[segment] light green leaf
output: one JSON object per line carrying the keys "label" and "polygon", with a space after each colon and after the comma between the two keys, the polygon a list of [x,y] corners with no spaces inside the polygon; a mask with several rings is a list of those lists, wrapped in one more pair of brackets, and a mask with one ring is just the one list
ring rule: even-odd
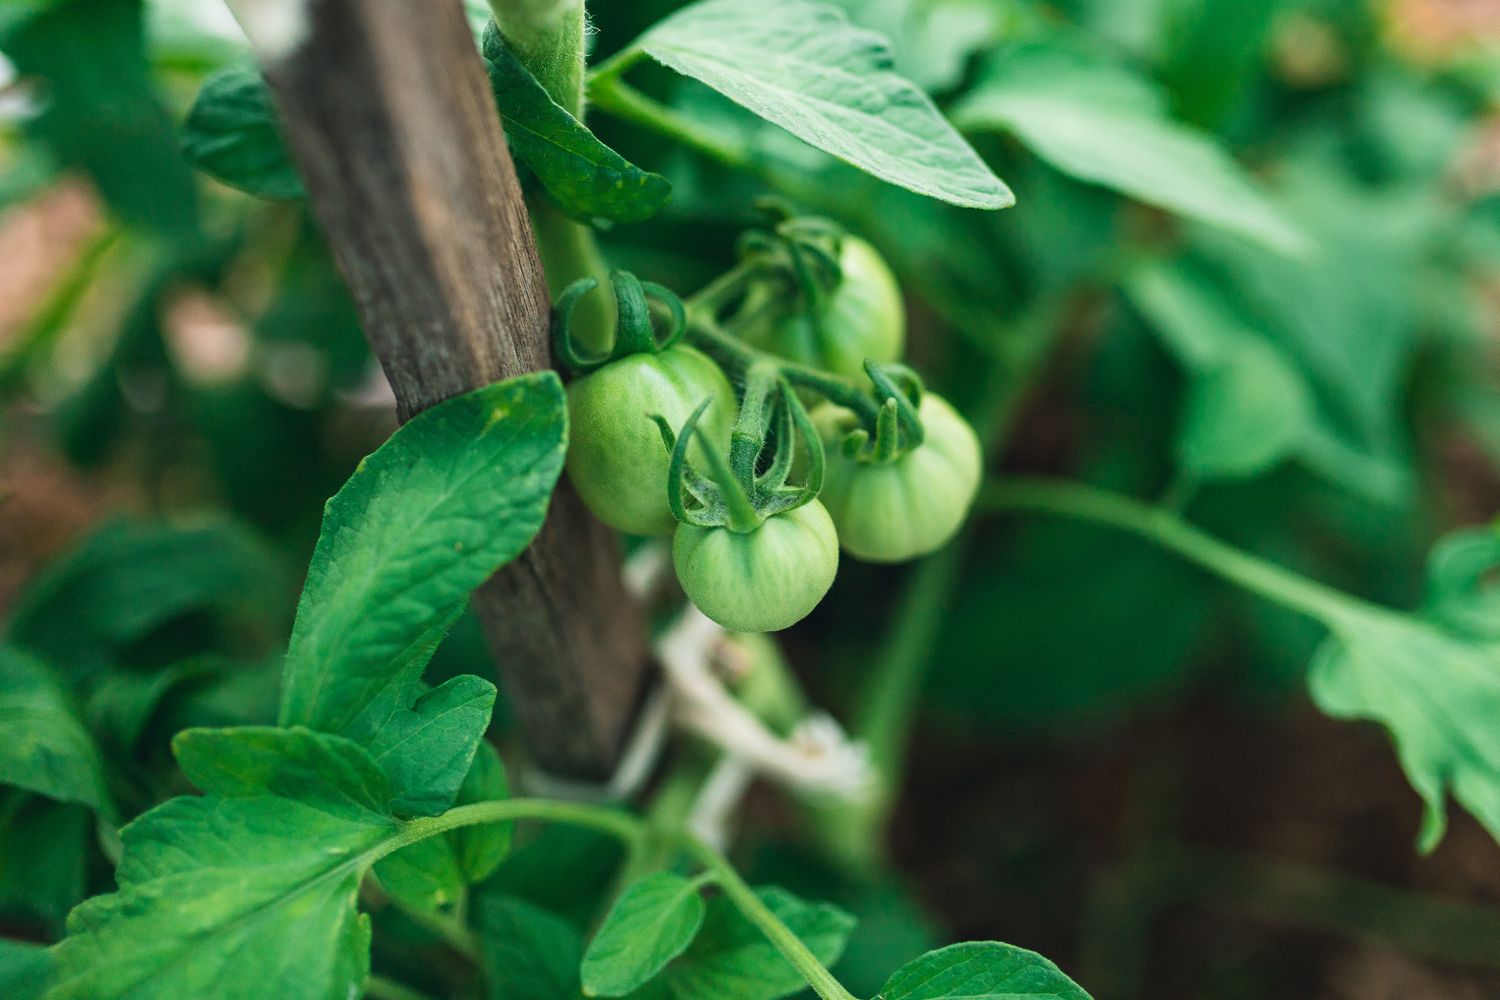
{"label": "light green leaf", "polygon": [[1120,68],[1078,55],[1054,45],[1032,44],[1010,50],[995,59],[990,73],[954,110],[955,119],[964,129],[997,129],[1014,133],[1026,146],[1061,171],[1080,180],[1109,187],[1151,205],[1237,233],[1288,254],[1302,255],[1310,248],[1307,240],[1234,160],[1211,137],[1169,119],[1155,90]]}
{"label": "light green leaf", "polygon": [[[452,844],[460,871],[467,882],[475,884],[487,879],[499,866],[509,852],[514,833],[514,823],[507,822],[470,825],[449,832],[448,838]],[[481,741],[469,770],[459,790],[456,805],[507,799],[511,795],[503,762],[494,747],[486,741]]]}
{"label": "light green leaf", "polygon": [[703,923],[705,909],[698,884],[678,874],[664,871],[652,874],[631,884],[620,894],[590,944],[581,963],[582,988],[591,996],[620,997],[643,985],[690,945]]}
{"label": "light green leaf", "polygon": [[1238,340],[1220,362],[1194,378],[1188,390],[1177,444],[1179,467],[1202,479],[1230,479],[1251,477],[1269,470],[1294,451],[1301,442],[1311,416],[1311,405],[1306,385],[1274,349],[1260,340]]}
{"label": "light green leaf", "polygon": [[1500,841],[1500,659],[1500,642],[1458,635],[1423,619],[1353,602],[1331,608],[1324,618],[1332,633],[1314,660],[1308,686],[1319,709],[1336,718],[1376,720],[1390,731],[1404,772],[1427,806],[1418,846],[1425,852],[1436,848],[1446,829],[1446,793],[1450,793]]}
{"label": "light green leaf", "polygon": [[329,504],[303,593],[285,665],[281,721],[368,740],[395,711],[413,704],[418,676],[472,590],[527,546],[541,525],[563,461],[566,437],[564,395],[555,372],[518,377],[446,401],[414,417],[366,460]]}
{"label": "light green leaf", "polygon": [[289,157],[278,129],[276,113],[269,90],[257,69],[248,66],[234,66],[219,71],[204,82],[185,121],[183,139],[184,151],[200,168],[226,184],[259,197],[276,200],[296,200],[305,196],[301,181]]}
{"label": "light green leaf", "polygon": [[13,785],[61,801],[83,804],[107,816],[112,813],[102,759],[91,737],[82,724],[65,689],[43,664],[19,650],[0,646],[0,783]]}
{"label": "light green leaf", "polygon": [[512,897],[485,894],[479,899],[476,913],[484,969],[492,1000],[575,1000],[579,995],[579,964],[583,949],[580,936],[573,926],[553,913]]}
{"label": "light green leaf", "polygon": [[[700,1000],[709,996],[719,1000],[775,1000],[803,990],[806,985],[801,975],[754,926],[722,895],[708,901],[703,927],[687,950],[654,982],[678,1000]],[[852,916],[829,904],[808,904],[780,887],[768,887],[755,890],[763,902],[827,967],[835,964],[855,924]]]}
{"label": "light green leaf", "polygon": [[971,942],[954,945],[927,953],[904,966],[890,977],[881,992],[881,1000],[1089,1000],[1089,995],[1047,959],[1031,951],[998,942]]}
{"label": "light green leaf", "polygon": [[390,779],[394,795],[390,808],[399,815],[435,815],[451,807],[487,728],[497,692],[494,684],[472,675],[460,675],[421,695],[410,709],[397,710],[372,736],[367,747]]}
{"label": "light green leaf", "polygon": [[125,852],[116,875],[120,891],[84,902],[68,919],[69,936],[57,947],[58,973],[50,1000],[112,1000],[120,998],[275,996],[281,1000],[320,1000],[357,995],[368,972],[370,926],[354,907],[360,880],[371,864],[401,843],[402,826],[382,808],[390,793],[381,770],[361,747],[343,738],[304,730],[247,729],[225,731],[191,730],[179,735],[176,746],[183,769],[207,794],[173,799],[147,813],[122,830]]}
{"label": "light green leaf", "polygon": [[508,49],[492,21],[484,33],[482,45],[492,88],[512,152],[534,172],[548,193],[570,216],[586,221],[598,218],[625,223],[642,221],[656,214],[670,197],[671,185],[664,176],[639,169],[599,140],[587,127],[550,98],[546,90]]}
{"label": "light green leaf", "polygon": [[680,10],[654,26],[636,41],[635,47],[678,72],[702,82],[815,147],[898,186],[962,206],[991,209],[1007,207],[1015,202],[1012,194],[946,120],[924,93],[892,70],[888,43],[881,36],[850,24],[842,9],[809,0],[766,0],[751,5],[738,0],[704,0]]}

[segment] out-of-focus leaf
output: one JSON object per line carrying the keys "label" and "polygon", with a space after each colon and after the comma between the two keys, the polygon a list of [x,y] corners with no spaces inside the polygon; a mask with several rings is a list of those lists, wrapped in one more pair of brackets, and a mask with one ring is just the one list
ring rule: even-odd
{"label": "out-of-focus leaf", "polygon": [[1309,250],[1306,238],[1222,147],[1210,137],[1169,119],[1156,90],[1124,69],[1052,44],[1031,43],[1008,49],[993,59],[986,77],[954,108],[955,121],[968,130],[998,129],[1013,133],[1027,146],[1058,169],[1081,180],[1110,187],[1148,204],[1240,234],[1287,255],[1302,256]]}
{"label": "out-of-focus leaf", "polygon": [[1249,340],[1236,344],[1218,363],[1195,378],[1187,393],[1178,448],[1180,468],[1202,479],[1242,478],[1257,475],[1274,466],[1294,450],[1302,437],[1310,415],[1310,404],[1305,385],[1274,350],[1262,342]]}
{"label": "out-of-focus leaf", "polygon": [[[514,823],[479,824],[458,828],[447,835],[453,847],[460,871],[468,883],[475,884],[487,879],[501,863],[509,851],[514,834]],[[501,800],[509,797],[510,792],[503,762],[491,743],[482,740],[459,791],[455,805]]]}
{"label": "out-of-focus leaf", "polygon": [[124,222],[184,242],[199,237],[196,194],[191,171],[181,157],[172,125],[156,94],[146,60],[142,0],[23,0],[19,10],[8,4],[0,22],[0,44],[21,75],[39,78],[45,84],[45,110],[26,124],[27,132],[47,144],[59,162],[85,170],[112,211]]}
{"label": "out-of-focus leaf", "polygon": [[949,89],[959,83],[968,62],[999,38],[1007,26],[1023,15],[1023,10],[983,0],[833,0],[847,12],[854,23],[877,32],[890,41],[896,70],[930,92]]}
{"label": "out-of-focus leaf", "polygon": [[562,1000],[580,995],[579,967],[583,949],[581,937],[571,924],[551,912],[517,898],[487,893],[479,898],[475,912],[489,996],[493,1000]]}
{"label": "out-of-focus leaf", "polygon": [[184,125],[183,147],[187,155],[202,169],[224,183],[258,197],[277,200],[295,200],[305,196],[301,181],[291,162],[278,128],[276,113],[268,89],[259,71],[251,66],[232,66],[218,72],[203,83]]}
{"label": "out-of-focus leaf", "polygon": [[483,52],[496,101],[511,150],[535,173],[548,193],[569,215],[582,220],[602,219],[625,223],[642,221],[654,215],[670,197],[671,185],[663,176],[639,169],[603,143],[582,123],[550,98],[546,90],[508,49],[492,21],[483,36]]}
{"label": "out-of-focus leaf", "polygon": [[39,918],[58,928],[69,911],[85,897],[87,850],[92,836],[93,818],[87,809],[74,804],[59,802],[17,791],[0,796],[0,913],[27,918]]}
{"label": "out-of-focus leaf", "polygon": [[1013,196],[919,89],[892,71],[888,45],[881,36],[853,26],[839,8],[810,0],[769,0],[750,6],[738,0],[703,0],[673,14],[647,31],[632,45],[667,66],[704,83],[812,145],[893,184],[961,206],[994,209],[1013,204]]}
{"label": "out-of-focus leaf", "polygon": [[60,801],[79,803],[108,816],[112,811],[102,760],[90,734],[85,729],[63,685],[43,664],[21,650],[0,646],[0,783],[14,785]]}
{"label": "out-of-focus leaf", "polygon": [[38,1000],[50,984],[54,962],[53,953],[48,949],[36,944],[0,938],[0,994],[11,1000]]}
{"label": "out-of-focus leaf", "polygon": [[386,892],[405,906],[431,913],[456,902],[462,891],[464,883],[451,843],[444,837],[432,837],[404,847],[377,861],[374,866],[374,874]]}

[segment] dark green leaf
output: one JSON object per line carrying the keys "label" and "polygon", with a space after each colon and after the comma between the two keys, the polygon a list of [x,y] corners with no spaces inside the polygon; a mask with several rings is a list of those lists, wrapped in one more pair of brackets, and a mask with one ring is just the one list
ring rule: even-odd
{"label": "dark green leaf", "polygon": [[890,183],[964,207],[995,209],[1013,204],[1013,195],[918,88],[891,70],[891,55],[884,37],[850,24],[842,9],[809,0],[765,0],[750,5],[739,0],[704,0],[676,12],[647,31],[634,45],[668,67],[702,82],[806,142]]}
{"label": "dark green leaf", "polygon": [[1053,45],[1033,44],[1011,50],[998,57],[986,78],[954,109],[955,118],[964,128],[1008,130],[1054,167],[1078,179],[1107,186],[1152,205],[1238,233],[1286,253],[1303,254],[1309,242],[1238,164],[1210,137],[1170,120],[1154,90],[1121,68],[1086,58]]}
{"label": "dark green leaf", "polygon": [[483,49],[495,98],[512,152],[533,171],[554,200],[572,217],[587,221],[598,218],[625,223],[641,221],[655,215],[670,197],[671,185],[663,176],[639,169],[597,139],[590,130],[556,102],[505,45],[492,21],[484,32]]}
{"label": "dark green leaf", "polygon": [[222,182],[262,198],[292,201],[304,197],[303,187],[287,153],[278,128],[277,115],[268,89],[258,69],[242,65],[223,69],[204,82],[184,124],[183,149],[199,167]]}
{"label": "dark green leaf", "polygon": [[477,747],[487,729],[497,692],[493,684],[472,675],[460,675],[421,695],[410,709],[397,710],[372,736],[367,747],[389,777],[394,795],[390,808],[399,815],[435,815],[449,808],[470,769]]}
{"label": "dark green leaf", "polygon": [[512,897],[486,894],[479,899],[476,914],[489,997],[495,1000],[577,1000],[580,992],[578,969],[582,951],[581,938],[573,926],[553,913]]}
{"label": "dark green leaf", "polygon": [[431,912],[454,903],[462,893],[464,882],[452,845],[447,838],[438,836],[426,839],[402,848],[375,863],[374,871],[382,887],[388,894],[408,907]]}
{"label": "dark green leaf", "polygon": [[117,872],[118,892],[86,901],[68,918],[69,935],[57,949],[58,971],[53,1000],[110,1000],[114,998],[266,996],[290,1000],[321,1000],[358,995],[368,971],[370,922],[354,908],[359,882],[371,863],[400,843],[401,826],[382,807],[390,792],[382,772],[361,747],[339,737],[302,730],[252,729],[232,731],[188,731],[176,743],[182,767],[207,794],[173,799],[145,814],[122,831],[125,852]]}
{"label": "dark green leaf", "polygon": [[112,810],[104,776],[104,766],[94,742],[82,724],[65,689],[43,664],[19,650],[0,646],[0,783],[11,784],[60,801],[80,803],[108,816]]}
{"label": "dark green leaf", "polygon": [[703,924],[705,907],[697,884],[674,872],[657,872],[633,883],[621,893],[589,945],[581,963],[582,988],[591,996],[620,997],[643,985],[689,946]]}
{"label": "dark green leaf", "polygon": [[[509,851],[514,833],[514,823],[486,823],[462,827],[448,833],[462,876],[471,884],[486,880],[503,861]],[[498,753],[490,743],[481,741],[469,770],[459,790],[456,805],[508,799],[510,792],[504,765]]]}
{"label": "dark green leaf", "polygon": [[58,926],[65,916],[84,896],[88,848],[93,836],[94,818],[86,808],[14,790],[0,797],[0,912],[36,917]]}
{"label": "dark green leaf", "polygon": [[1089,1000],[1088,994],[1058,969],[1056,965],[1034,952],[998,942],[972,942],[954,945],[927,953],[904,966],[891,976],[881,992],[881,1000]]}
{"label": "dark green leaf", "polygon": [[40,945],[0,938],[0,994],[11,1000],[38,1000],[50,983],[54,961],[52,952]]}
{"label": "dark green leaf", "polygon": [[329,504],[299,607],[285,667],[281,720],[367,740],[397,711],[412,705],[420,672],[473,589],[526,547],[541,525],[562,464],[565,439],[565,409],[561,384],[553,372],[516,378],[451,399],[417,415],[366,460]]}

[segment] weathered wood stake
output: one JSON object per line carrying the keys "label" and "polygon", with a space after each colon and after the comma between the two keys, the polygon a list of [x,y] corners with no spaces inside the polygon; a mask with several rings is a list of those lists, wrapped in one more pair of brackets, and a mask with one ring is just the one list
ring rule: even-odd
{"label": "weathered wood stake", "polygon": [[[309,21],[286,53],[262,50],[287,139],[315,212],[355,299],[369,340],[394,390],[402,420],[452,395],[504,378],[550,366],[549,297],[520,190],[480,58],[458,0],[316,0],[304,6]],[[650,669],[643,614],[622,587],[617,541],[588,513],[565,481],[555,496],[546,524],[529,550],[476,591],[474,603],[529,751],[545,771],[575,779],[596,780],[609,776],[636,712]],[[294,9],[298,0],[275,0]]]}

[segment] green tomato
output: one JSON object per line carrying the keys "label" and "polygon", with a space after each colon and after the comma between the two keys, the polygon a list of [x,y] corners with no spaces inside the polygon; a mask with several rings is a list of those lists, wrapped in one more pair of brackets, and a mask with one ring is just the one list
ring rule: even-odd
{"label": "green tomato", "polygon": [[825,443],[827,465],[821,497],[834,520],[843,549],[856,557],[871,562],[902,562],[936,550],[955,535],[978,491],[982,470],[981,448],[973,429],[947,402],[931,392],[924,394],[918,412],[925,431],[923,443],[890,463],[860,461],[844,456],[841,446],[844,436],[858,424],[851,412],[825,403],[813,415]]}
{"label": "green tomato", "polygon": [[905,340],[905,315],[900,287],[884,260],[868,242],[848,235],[843,239],[840,257],[842,281],[820,305],[815,316],[804,311],[778,320],[761,329],[748,331],[744,337],[751,344],[792,361],[848,377],[863,378],[866,358],[881,364],[896,362],[902,356]]}
{"label": "green tomato", "polygon": [[769,632],[786,628],[809,614],[831,587],[838,566],[838,537],[824,505],[815,500],[794,510],[771,516],[754,531],[741,533],[725,527],[678,526],[673,543],[673,562],[684,592],[704,614],[728,629],[741,632]]}
{"label": "green tomato", "polygon": [[[727,443],[736,414],[735,394],[723,371],[709,358],[692,347],[678,345],[656,354],[637,354],[624,357],[573,381],[567,389],[570,430],[566,469],[578,493],[598,518],[618,531],[640,535],[664,535],[677,524],[668,505],[667,484],[669,457],[651,414],[661,414],[675,430],[680,429],[697,405],[710,395],[714,398],[699,425],[716,440]],[[698,444],[688,453],[694,458]]]}

